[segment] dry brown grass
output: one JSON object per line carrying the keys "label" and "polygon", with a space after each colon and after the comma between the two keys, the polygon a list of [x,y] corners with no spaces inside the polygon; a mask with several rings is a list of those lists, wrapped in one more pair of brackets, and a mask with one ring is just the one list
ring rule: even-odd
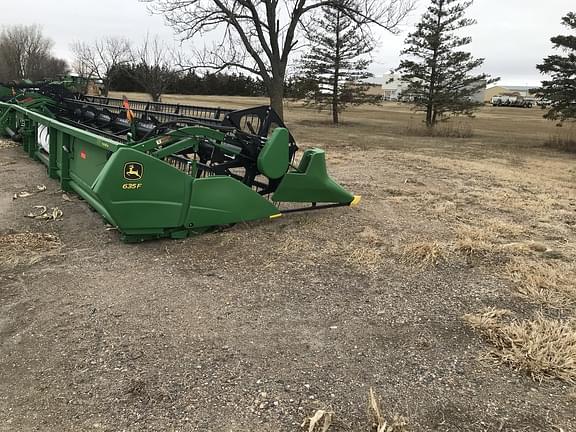
{"label": "dry brown grass", "polygon": [[332,424],[335,413],[331,411],[325,410],[317,410],[312,416],[305,419],[301,425],[302,429],[308,426],[307,431],[310,432],[327,432],[330,428]]}
{"label": "dry brown grass", "polygon": [[452,227],[455,234],[454,239],[442,242],[436,241],[431,241],[410,243],[403,247],[400,254],[404,262],[415,265],[426,266],[437,265],[444,261],[463,257],[469,262],[473,260],[482,261],[486,264],[497,265],[506,264],[517,258],[532,258],[540,260],[552,258],[564,258],[563,252],[549,248],[546,244],[532,240],[520,239],[523,235],[529,233],[528,229],[520,225],[500,219],[487,219],[476,225],[460,223]]}
{"label": "dry brown grass", "polygon": [[12,268],[22,265],[32,265],[40,261],[44,256],[48,255],[61,247],[61,243],[59,238],[52,234],[28,232],[20,233],[0,235],[0,267],[5,269]]}
{"label": "dry brown grass", "polygon": [[435,266],[446,260],[447,256],[446,246],[435,241],[423,241],[419,242],[416,242],[405,245],[402,250],[402,257],[404,262],[422,267]]}
{"label": "dry brown grass", "polygon": [[388,419],[384,416],[380,401],[374,390],[371,387],[369,391],[368,408],[369,416],[372,422],[371,427],[371,432],[408,432],[408,419],[398,414],[391,415]]}
{"label": "dry brown grass", "polygon": [[526,372],[535,380],[541,380],[545,378],[557,378],[569,382],[576,382],[576,319],[565,320],[549,319],[539,316],[532,320],[519,320],[509,311],[501,309],[489,309],[481,313],[465,315],[463,318],[474,328],[482,332],[496,348],[489,352],[489,356],[511,366],[515,369]]}
{"label": "dry brown grass", "polygon": [[438,217],[450,217],[458,211],[458,206],[455,202],[448,200],[433,202],[430,203],[430,209],[431,213],[432,213]]}
{"label": "dry brown grass", "polygon": [[[423,115],[413,112],[407,104],[390,103],[386,102],[378,106],[371,105],[352,107],[343,114],[343,120],[346,124],[346,128],[318,127],[319,124],[325,125],[329,119],[326,113],[319,113],[314,110],[304,108],[302,102],[290,102],[285,105],[287,123],[301,146],[326,146],[343,145],[366,149],[383,148],[399,148],[404,149],[408,146],[429,146],[430,140],[425,137],[419,140],[407,135],[406,124],[422,124]],[[541,146],[548,136],[556,132],[553,122],[543,119],[541,110],[525,110],[520,113],[515,109],[499,109],[491,107],[483,107],[472,120],[454,119],[446,125],[461,122],[463,127],[453,127],[457,132],[450,131],[447,135],[467,135],[466,125],[473,124],[474,130],[473,140],[480,143],[485,148],[498,146],[499,149],[511,147],[515,149]],[[239,108],[269,104],[268,98],[259,98],[216,96],[167,95],[162,98],[166,102],[205,106]],[[440,150],[454,145],[454,140],[439,139],[434,141],[434,147]],[[125,93],[130,99],[149,100],[149,96],[141,93]],[[122,97],[122,92],[111,92],[112,97]],[[471,138],[463,138],[457,141],[459,145]]]}
{"label": "dry brown grass", "polygon": [[517,291],[524,297],[532,301],[558,308],[565,308],[574,306],[576,303],[576,267],[573,262],[545,261],[536,261],[519,258],[515,258],[506,268],[506,272],[514,283]]}
{"label": "dry brown grass", "polygon": [[493,236],[497,238],[515,238],[522,235],[526,233],[527,229],[523,226],[516,223],[511,222],[501,219],[495,218],[491,218],[486,220],[482,223],[484,229]]}
{"label": "dry brown grass", "polygon": [[505,253],[510,255],[519,256],[530,255],[534,253],[544,253],[550,249],[543,243],[531,240],[526,240],[524,241],[517,241],[501,244],[501,250]]}
{"label": "dry brown grass", "polygon": [[478,226],[461,224],[456,227],[456,233],[459,238],[470,238],[474,240],[491,242],[495,243],[502,239],[510,239],[518,237],[526,232],[526,228],[518,224],[495,218],[491,218],[481,221]]}
{"label": "dry brown grass", "polygon": [[369,273],[374,273],[378,271],[383,261],[383,256],[381,250],[375,247],[362,245],[358,245],[350,248],[345,252],[346,256],[345,263],[363,271]]}
{"label": "dry brown grass", "polygon": [[493,232],[482,227],[476,227],[468,225],[459,225],[456,229],[457,238],[454,244],[454,250],[458,253],[468,258],[485,258],[496,251],[496,247],[494,243],[496,239]]}
{"label": "dry brown grass", "polygon": [[298,235],[286,235],[285,237],[278,240],[279,246],[276,250],[281,254],[296,261],[305,261],[310,264],[314,264],[326,262],[327,256],[361,273],[368,274],[376,274],[380,269],[384,259],[384,254],[380,243],[372,240],[359,237],[353,241],[335,241],[331,239],[318,239],[314,241],[309,238]]}
{"label": "dry brown grass", "polygon": [[[398,414],[385,415],[379,399],[374,390],[370,388],[368,396],[368,405],[367,409],[369,422],[368,429],[369,432],[409,432],[408,423],[408,419]],[[310,417],[306,417],[300,426],[302,428],[308,432],[328,432],[333,425],[337,427],[339,422],[337,420],[337,414],[334,410],[325,408],[326,409],[317,409]]]}
{"label": "dry brown grass", "polygon": [[457,240],[454,245],[454,250],[467,258],[486,258],[494,254],[498,250],[496,246],[488,241],[476,239],[469,237],[465,237]]}
{"label": "dry brown grass", "polygon": [[566,129],[557,132],[549,137],[545,144],[546,147],[552,148],[563,151],[574,153],[576,153],[576,127],[567,127]]}
{"label": "dry brown grass", "polygon": [[427,127],[421,124],[410,123],[406,128],[405,134],[409,136],[430,137],[459,138],[469,138],[473,137],[473,131],[470,125],[471,124],[460,122],[441,123],[433,127]]}
{"label": "dry brown grass", "polygon": [[[525,232],[524,227],[516,224],[499,219],[489,219],[482,222],[480,226],[476,226],[461,224],[456,227],[456,239],[454,245],[454,250],[469,259],[474,258],[478,258],[482,259],[499,257],[504,258],[508,255],[512,255],[529,250],[518,246],[518,248],[511,247],[509,243],[504,245],[503,242],[519,236]],[[516,242],[523,245],[525,243]]]}

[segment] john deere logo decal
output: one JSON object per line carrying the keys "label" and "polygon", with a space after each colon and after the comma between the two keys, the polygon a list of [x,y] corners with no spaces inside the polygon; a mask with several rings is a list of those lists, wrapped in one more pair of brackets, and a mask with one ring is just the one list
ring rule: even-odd
{"label": "john deere logo decal", "polygon": [[143,174],[143,165],[139,163],[135,162],[129,162],[124,165],[124,178],[127,180],[139,180],[142,178]]}

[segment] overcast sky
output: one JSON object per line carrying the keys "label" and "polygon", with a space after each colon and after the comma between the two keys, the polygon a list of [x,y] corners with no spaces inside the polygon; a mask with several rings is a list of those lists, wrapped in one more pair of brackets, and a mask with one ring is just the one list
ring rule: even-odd
{"label": "overcast sky", "polygon": [[[473,55],[487,59],[482,71],[501,78],[501,84],[536,86],[541,78],[534,66],[552,52],[549,37],[567,32],[560,24],[561,17],[570,11],[576,11],[576,0],[476,0],[468,12],[468,16],[477,19],[478,23],[469,30],[474,42],[469,47]],[[89,40],[110,35],[122,35],[136,41],[144,37],[145,33],[156,34],[169,41],[175,39],[171,29],[165,26],[162,18],[148,13],[146,5],[135,0],[104,0],[90,1],[68,0],[0,0],[0,26],[14,24],[41,24],[46,35],[54,40],[56,54],[70,61],[70,42],[77,40]],[[406,36],[427,6],[427,1],[419,0],[417,9],[402,28],[401,34],[396,36],[381,32],[379,46],[374,55],[372,70],[378,76],[398,65],[398,56]]]}

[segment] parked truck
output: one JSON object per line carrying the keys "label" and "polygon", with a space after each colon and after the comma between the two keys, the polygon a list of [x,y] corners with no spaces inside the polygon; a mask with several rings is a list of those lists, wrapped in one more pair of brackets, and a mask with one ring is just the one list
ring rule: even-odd
{"label": "parked truck", "polygon": [[505,95],[499,95],[492,97],[491,102],[492,106],[503,107],[511,107],[530,108],[533,106],[533,102],[529,99],[525,98],[521,96],[513,95],[515,96]]}

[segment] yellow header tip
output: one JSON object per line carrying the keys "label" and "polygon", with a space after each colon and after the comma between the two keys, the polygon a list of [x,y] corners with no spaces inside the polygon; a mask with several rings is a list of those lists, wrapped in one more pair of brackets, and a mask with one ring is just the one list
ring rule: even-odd
{"label": "yellow header tip", "polygon": [[283,216],[280,212],[279,214],[277,214],[269,216],[270,219],[275,219],[279,218]]}
{"label": "yellow header tip", "polygon": [[361,201],[362,197],[359,195],[355,195],[353,200],[352,201],[349,205],[350,207],[354,207],[359,205]]}

